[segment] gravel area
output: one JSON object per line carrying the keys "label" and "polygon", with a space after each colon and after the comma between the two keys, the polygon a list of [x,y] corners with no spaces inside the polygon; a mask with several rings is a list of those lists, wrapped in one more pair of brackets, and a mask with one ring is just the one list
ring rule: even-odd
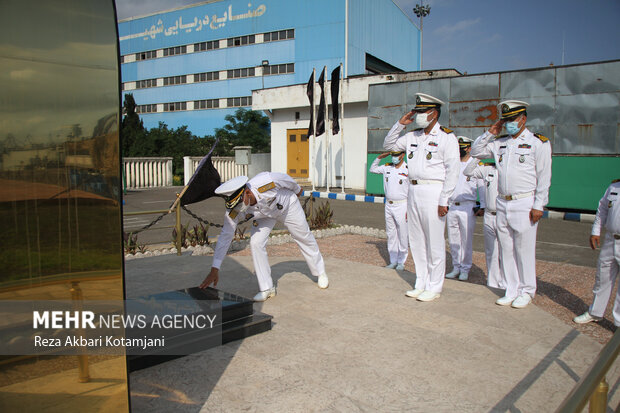
{"label": "gravel area", "polygon": [[[538,291],[532,303],[601,343],[607,343],[615,330],[611,313],[613,303],[609,304],[604,319],[597,323],[593,322],[585,325],[578,325],[572,322],[573,317],[586,311],[592,300],[592,288],[594,284],[596,269],[582,266],[542,261],[537,261]],[[331,257],[378,266],[385,266],[389,261],[386,240],[383,238],[361,235],[346,234],[317,239],[321,251],[324,257]],[[482,285],[486,284],[486,267],[484,253],[473,252],[473,263],[468,282]],[[297,245],[292,241],[278,245],[268,245],[267,249],[269,257],[302,257]],[[406,271],[415,272],[412,259],[409,255],[405,267]],[[246,248],[229,255],[247,256],[251,254],[250,249]],[[448,252],[448,272],[451,268],[450,259]],[[613,302],[614,291],[609,302]],[[492,301],[488,305],[496,305]]]}

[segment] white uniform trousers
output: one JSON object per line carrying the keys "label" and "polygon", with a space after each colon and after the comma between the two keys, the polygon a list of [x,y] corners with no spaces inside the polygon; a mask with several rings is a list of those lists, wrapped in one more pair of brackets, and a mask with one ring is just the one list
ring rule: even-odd
{"label": "white uniform trousers", "polygon": [[252,226],[252,231],[250,243],[254,267],[257,277],[260,291],[264,291],[273,287],[273,282],[266,247],[269,235],[277,220],[284,224],[299,247],[310,269],[312,275],[316,277],[325,272],[324,262],[316,241],[309,228],[306,217],[300,204],[295,195],[290,195],[288,208],[283,208],[282,213],[278,218],[261,218],[256,220],[258,226]]}
{"label": "white uniform trousers", "polygon": [[[597,317],[603,317],[619,271],[620,261],[620,240],[614,239],[613,235],[607,232],[604,237],[599,257],[595,284],[593,289],[594,299],[589,310],[590,314]],[[613,309],[614,323],[616,326],[620,326],[620,293],[617,293]]]}
{"label": "white uniform trousers", "polygon": [[407,199],[400,201],[393,201],[393,203],[386,202],[385,207],[385,216],[387,240],[387,246],[391,263],[404,264],[408,255],[408,246],[407,211]]}
{"label": "white uniform trousers", "polygon": [[484,218],[484,225],[483,229],[484,237],[485,254],[487,269],[487,285],[490,287],[502,289],[506,289],[506,284],[504,274],[500,264],[499,248],[497,234],[496,215],[492,214],[491,211],[485,211]]}
{"label": "white uniform trousers", "polygon": [[472,267],[473,241],[473,236],[476,220],[473,212],[474,202],[460,202],[459,205],[451,204],[447,215],[448,239],[451,251],[453,267],[461,273],[468,273]]}
{"label": "white uniform trousers", "polygon": [[409,240],[412,256],[415,265],[416,277],[415,288],[441,294],[445,273],[445,242],[444,235],[446,218],[438,216],[438,207],[439,197],[443,186],[439,184],[419,184],[409,186],[407,209]]}
{"label": "white uniform trousers", "polygon": [[506,297],[515,298],[525,293],[529,294],[534,297],[536,290],[536,267],[535,256],[537,225],[531,223],[529,215],[534,201],[534,196],[508,201],[498,196],[497,201],[497,234],[499,243],[501,264],[506,278]]}

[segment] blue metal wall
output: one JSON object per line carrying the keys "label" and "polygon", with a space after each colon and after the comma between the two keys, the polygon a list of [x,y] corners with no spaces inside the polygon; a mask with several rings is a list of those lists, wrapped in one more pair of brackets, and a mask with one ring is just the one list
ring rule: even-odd
{"label": "blue metal wall", "polygon": [[[210,3],[140,18],[126,20],[119,23],[120,50],[122,55],[207,41],[287,29],[296,29],[294,39],[213,50],[123,64],[121,69],[123,82],[222,70],[260,66],[263,60],[268,60],[270,64],[295,63],[295,73],[246,78],[131,90],[138,105],[160,103],[246,96],[251,96],[251,90],[267,88],[307,82],[313,68],[319,72],[325,65],[331,70],[345,60],[345,0],[263,0],[256,2],[229,0]],[[403,54],[401,41],[395,42],[388,38],[397,35],[401,38],[417,39],[419,32],[391,0],[349,0],[350,49],[348,58],[355,64],[349,66],[348,75],[364,74],[365,70],[364,60],[366,52],[405,70],[414,70],[418,68],[419,52],[412,47],[410,54]],[[186,125],[196,135],[212,134],[214,128],[224,125],[224,115],[235,112],[236,108],[202,110],[147,114],[141,116],[147,129],[163,121],[171,127]]]}

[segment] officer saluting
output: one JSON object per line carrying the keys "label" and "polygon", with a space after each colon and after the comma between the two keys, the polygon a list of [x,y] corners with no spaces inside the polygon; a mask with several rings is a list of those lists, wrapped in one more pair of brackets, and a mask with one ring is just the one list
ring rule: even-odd
{"label": "officer saluting", "polygon": [[[422,301],[431,301],[439,297],[442,290],[445,272],[445,245],[444,234],[448,201],[454,190],[460,170],[459,149],[457,140],[452,131],[441,126],[438,122],[443,102],[435,97],[419,92],[416,96],[416,106],[412,111],[407,113],[391,128],[384,141],[384,148],[391,151],[404,150],[407,154],[409,181],[409,189],[407,207],[409,242],[416,270],[416,281],[414,290],[407,291],[405,295]],[[399,136],[404,127],[415,122],[416,130]]]}
{"label": "officer saluting", "polygon": [[232,241],[238,223],[249,218],[253,219],[250,243],[254,267],[258,280],[260,292],[254,297],[254,301],[264,301],[277,294],[273,282],[266,249],[269,234],[277,221],[282,222],[298,245],[313,275],[318,277],[318,286],[323,289],[328,287],[329,282],[325,270],[324,262],[317,243],[308,226],[305,215],[298,199],[303,192],[300,186],[287,174],[272,172],[262,172],[249,180],[244,176],[235,177],[221,185],[215,190],[216,194],[225,196],[227,210],[223,227],[215,249],[212,267],[210,273],[201,284],[199,288],[207,288],[212,282],[216,287],[219,277],[219,269]]}
{"label": "officer saluting", "polygon": [[[471,155],[478,158],[494,157],[498,171],[497,230],[500,247],[501,261],[506,279],[506,295],[495,302],[499,305],[511,305],[515,308],[524,308],[530,303],[536,292],[535,252],[537,224],[543,213],[543,207],[547,203],[551,177],[551,146],[546,137],[530,132],[525,126],[527,118],[527,102],[509,100],[500,103],[501,119],[475,141],[472,147]],[[509,134],[495,138],[500,132],[503,125]]]}
{"label": "officer saluting", "polygon": [[[404,161],[404,151],[396,151],[388,153],[383,153],[376,158],[369,169],[370,173],[382,174],[385,197],[385,214],[387,241],[388,250],[390,258],[390,263],[385,267],[390,269],[403,270],[408,254],[407,205],[408,188],[409,188],[407,165]],[[380,166],[378,162],[390,154],[392,162]]]}

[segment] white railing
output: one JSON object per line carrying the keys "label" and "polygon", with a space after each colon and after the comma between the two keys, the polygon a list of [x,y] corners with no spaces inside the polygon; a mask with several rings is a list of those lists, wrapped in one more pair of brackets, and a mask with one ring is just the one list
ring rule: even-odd
{"label": "white railing", "polygon": [[[234,177],[242,175],[248,176],[248,165],[237,165],[235,161],[235,157],[212,157],[212,162],[216,170],[219,172],[222,183]],[[184,156],[184,183],[186,186],[194,172],[202,159],[202,157],[198,157]]]}
{"label": "white railing", "polygon": [[123,158],[124,177],[127,188],[131,189],[161,187],[172,186],[173,182],[172,157],[132,157],[130,158]]}

